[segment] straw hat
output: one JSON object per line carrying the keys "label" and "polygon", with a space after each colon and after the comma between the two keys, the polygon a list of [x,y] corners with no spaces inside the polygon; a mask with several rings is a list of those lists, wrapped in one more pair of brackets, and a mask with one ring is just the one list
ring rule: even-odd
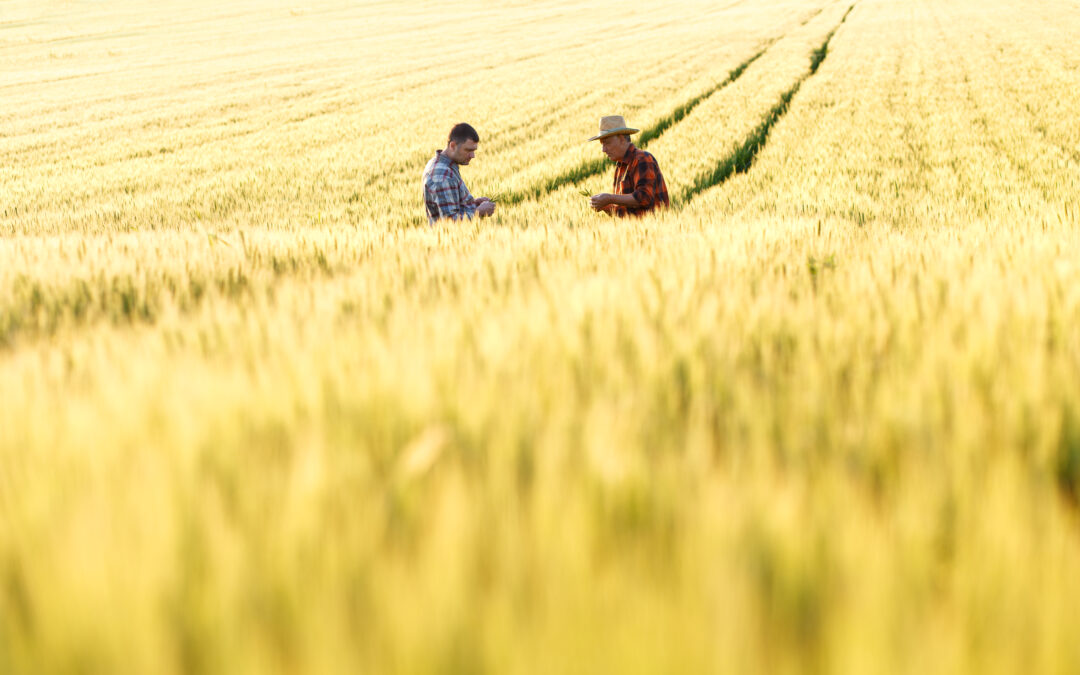
{"label": "straw hat", "polygon": [[600,134],[588,139],[590,141],[597,140],[611,136],[618,135],[630,135],[638,132],[640,129],[631,128],[627,127],[624,118],[618,115],[600,117]]}

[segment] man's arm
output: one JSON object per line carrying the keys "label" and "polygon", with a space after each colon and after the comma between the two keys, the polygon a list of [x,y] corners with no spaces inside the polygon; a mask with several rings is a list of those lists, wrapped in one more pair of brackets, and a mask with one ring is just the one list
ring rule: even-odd
{"label": "man's arm", "polygon": [[451,180],[437,180],[431,182],[429,188],[437,215],[435,219],[448,219],[459,220],[463,218],[472,218],[477,209],[477,205],[470,203],[461,203],[457,187]]}
{"label": "man's arm", "polygon": [[614,205],[632,208],[651,208],[655,201],[656,186],[658,181],[658,168],[654,161],[649,162],[647,156],[634,167],[633,181],[634,189],[632,193],[627,195],[601,194],[593,196],[591,200],[592,208],[597,211],[606,210],[609,206]]}
{"label": "man's arm", "polygon": [[601,193],[591,197],[590,202],[592,208],[597,211],[605,210],[610,206],[615,205],[634,208],[640,205],[634,194],[628,195],[619,195],[607,193]]}

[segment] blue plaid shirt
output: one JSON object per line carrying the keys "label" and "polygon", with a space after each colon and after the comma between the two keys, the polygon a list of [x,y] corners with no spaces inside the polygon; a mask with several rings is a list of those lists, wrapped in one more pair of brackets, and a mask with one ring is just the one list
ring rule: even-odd
{"label": "blue plaid shirt", "polygon": [[443,218],[457,220],[474,217],[477,206],[473,203],[474,199],[462,180],[457,163],[442,154],[442,151],[436,151],[435,157],[428,162],[423,173],[424,195],[426,211],[428,216],[429,224]]}

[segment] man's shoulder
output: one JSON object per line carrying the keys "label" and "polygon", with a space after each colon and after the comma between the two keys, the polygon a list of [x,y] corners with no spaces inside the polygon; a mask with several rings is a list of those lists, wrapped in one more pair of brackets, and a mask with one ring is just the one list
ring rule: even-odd
{"label": "man's shoulder", "polygon": [[647,151],[639,148],[637,151],[638,155],[637,159],[639,162],[644,161],[650,163],[656,164],[657,161],[654,155]]}
{"label": "man's shoulder", "polygon": [[427,162],[423,175],[425,182],[440,183],[451,180],[456,176],[451,163],[441,158],[441,155],[437,155]]}
{"label": "man's shoulder", "polygon": [[637,154],[633,162],[633,166],[631,170],[635,173],[643,171],[653,171],[659,174],[660,170],[659,164],[656,158],[651,153],[639,149]]}

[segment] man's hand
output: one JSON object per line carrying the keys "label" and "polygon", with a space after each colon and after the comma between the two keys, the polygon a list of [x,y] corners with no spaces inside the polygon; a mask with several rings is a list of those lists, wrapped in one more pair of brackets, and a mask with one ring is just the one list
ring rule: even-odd
{"label": "man's hand", "polygon": [[493,200],[487,197],[474,198],[472,204],[478,206],[485,202],[493,202]]}
{"label": "man's hand", "polygon": [[494,201],[486,200],[480,203],[476,211],[476,214],[481,217],[486,217],[490,216],[494,213],[496,205]]}

